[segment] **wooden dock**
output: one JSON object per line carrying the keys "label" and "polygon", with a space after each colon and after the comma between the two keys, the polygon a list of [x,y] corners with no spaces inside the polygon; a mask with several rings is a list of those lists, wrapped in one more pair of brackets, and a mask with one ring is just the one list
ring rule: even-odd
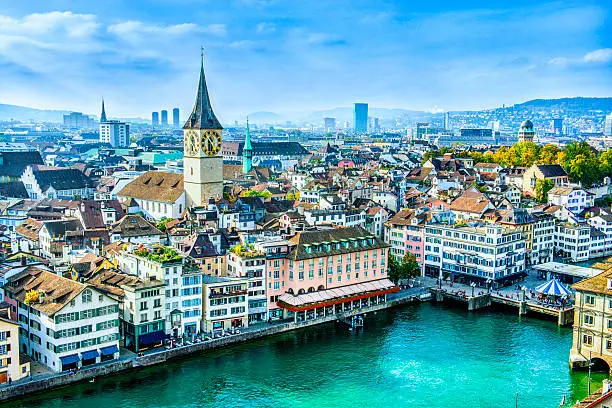
{"label": "wooden dock", "polygon": [[445,289],[432,288],[431,291],[435,301],[442,302],[446,300],[467,304],[467,309],[470,311],[490,307],[493,303],[505,306],[516,308],[519,315],[534,314],[546,315],[556,318],[559,326],[573,325],[574,315],[574,307],[561,309],[537,304],[528,300],[521,300],[514,298],[509,298],[492,293],[485,293],[472,296],[461,291],[449,291]]}

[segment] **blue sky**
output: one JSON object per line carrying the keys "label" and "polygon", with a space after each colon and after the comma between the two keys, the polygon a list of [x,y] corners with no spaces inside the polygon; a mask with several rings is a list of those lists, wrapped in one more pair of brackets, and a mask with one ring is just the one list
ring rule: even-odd
{"label": "blue sky", "polygon": [[106,98],[109,116],[150,116],[150,111],[179,106],[183,117],[192,106],[198,74],[200,45],[205,46],[205,67],[215,110],[222,121],[234,120],[254,111],[272,111],[291,116],[320,109],[348,106],[357,101],[369,102],[372,106],[430,110],[480,109],[532,99],[571,96],[612,96],[612,1],[439,1],[344,0],[324,1],[244,0],[111,0],[89,1],[61,0],[33,1],[0,0],[0,102],[43,108],[68,109],[98,114],[100,97]]}

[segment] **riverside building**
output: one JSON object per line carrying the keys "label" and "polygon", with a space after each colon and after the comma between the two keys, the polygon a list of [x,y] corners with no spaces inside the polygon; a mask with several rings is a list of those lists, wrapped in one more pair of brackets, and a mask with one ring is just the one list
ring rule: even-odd
{"label": "riverside building", "polygon": [[429,277],[448,279],[453,281],[474,282],[480,285],[496,287],[510,281],[516,281],[525,275],[525,240],[521,231],[515,228],[495,225],[483,225],[475,223],[471,225],[454,225],[430,224],[425,227],[425,258],[424,275]]}

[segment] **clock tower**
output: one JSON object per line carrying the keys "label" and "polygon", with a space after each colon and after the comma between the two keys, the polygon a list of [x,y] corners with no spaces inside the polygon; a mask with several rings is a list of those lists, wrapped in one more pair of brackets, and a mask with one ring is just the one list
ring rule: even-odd
{"label": "clock tower", "polygon": [[184,172],[184,187],[186,198],[186,207],[189,208],[207,203],[210,198],[221,198],[223,194],[223,159],[221,154],[222,136],[222,127],[215,115],[211,105],[205,79],[202,53],[202,61],[198,88],[195,105],[187,121],[183,127],[184,137],[184,158],[183,162]]}

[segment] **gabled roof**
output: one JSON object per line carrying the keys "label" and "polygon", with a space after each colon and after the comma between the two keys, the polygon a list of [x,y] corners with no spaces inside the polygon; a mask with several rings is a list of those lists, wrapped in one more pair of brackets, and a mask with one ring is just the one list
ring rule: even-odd
{"label": "gabled roof", "polygon": [[488,198],[485,194],[477,191],[470,190],[465,191],[462,195],[456,198],[451,204],[449,209],[452,211],[457,211],[474,213],[481,214],[485,211],[488,206],[492,205],[491,201]]}
{"label": "gabled roof", "polygon": [[44,164],[40,154],[38,151],[20,151],[18,152],[0,152],[0,177],[4,176],[8,177],[19,178],[23,173],[25,169],[28,165],[40,165]]}
{"label": "gabled roof", "polygon": [[567,176],[567,174],[560,164],[550,164],[548,165],[537,165],[537,167],[543,175],[545,178],[558,177],[563,177]]}
{"label": "gabled roof", "polygon": [[183,175],[181,174],[157,171],[148,171],[127,184],[118,194],[117,196],[161,202],[174,203],[180,198],[184,191]]}
{"label": "gabled roof", "polygon": [[121,235],[123,237],[133,237],[163,235],[163,233],[141,216],[136,214],[124,216],[122,219],[113,224],[112,233]]}
{"label": "gabled roof", "polygon": [[89,187],[93,187],[92,181],[77,169],[71,169],[36,170],[33,171],[34,176],[42,191],[46,191],[49,187],[53,187],[56,190],[64,190],[81,189]]}

